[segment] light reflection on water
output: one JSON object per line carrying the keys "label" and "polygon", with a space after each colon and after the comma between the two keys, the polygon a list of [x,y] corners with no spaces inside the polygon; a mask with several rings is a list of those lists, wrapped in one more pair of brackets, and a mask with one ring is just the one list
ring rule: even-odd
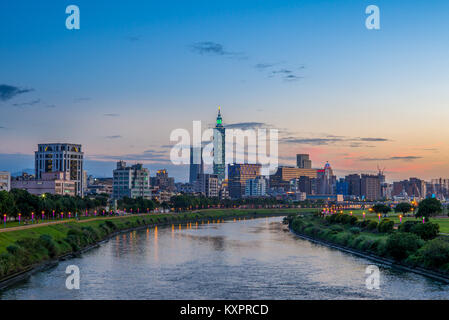
{"label": "light reflection on water", "polygon": [[[0,293],[1,299],[449,299],[449,286],[413,274],[381,267],[381,279],[380,290],[368,290],[365,286],[365,268],[373,262],[305,241],[282,229],[282,218],[245,219],[220,223],[214,222],[151,228],[118,235],[100,247],[68,261],[63,261],[56,267],[37,273],[22,283]],[[81,290],[66,290],[65,285],[65,268],[70,264],[78,265],[81,273]]]}

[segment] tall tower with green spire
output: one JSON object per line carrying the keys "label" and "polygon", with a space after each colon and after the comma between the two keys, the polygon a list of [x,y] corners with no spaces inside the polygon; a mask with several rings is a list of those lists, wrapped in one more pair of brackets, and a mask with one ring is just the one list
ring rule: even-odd
{"label": "tall tower with green spire", "polygon": [[225,171],[226,167],[225,160],[226,159],[225,154],[225,127],[223,126],[223,122],[221,114],[221,109],[219,105],[218,109],[218,113],[216,121],[216,125],[214,129],[214,157],[213,170],[214,174],[218,175],[218,178],[221,183],[224,180],[226,175]]}

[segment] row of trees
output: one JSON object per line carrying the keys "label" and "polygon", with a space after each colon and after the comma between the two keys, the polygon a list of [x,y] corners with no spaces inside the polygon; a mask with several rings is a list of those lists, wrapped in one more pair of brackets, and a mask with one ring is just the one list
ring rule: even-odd
{"label": "row of trees", "polygon": [[9,217],[17,218],[17,217],[20,212],[23,218],[31,217],[32,212],[40,216],[41,211],[47,215],[54,210],[56,213],[63,212],[79,212],[87,210],[91,211],[106,207],[108,199],[107,194],[99,195],[93,198],[85,197],[86,198],[46,194],[39,196],[33,195],[24,190],[14,189],[9,192],[5,191],[0,191],[0,213],[5,214]]}
{"label": "row of trees", "polygon": [[[405,214],[412,212],[414,212],[416,217],[424,217],[427,222],[430,217],[439,215],[443,212],[443,207],[441,203],[438,199],[434,198],[428,198],[419,202],[417,210],[415,210],[415,207],[410,204],[405,202],[397,204],[394,210],[395,212]],[[377,204],[372,207],[373,211],[379,214],[385,214],[389,213],[392,209],[388,205],[382,204]]]}

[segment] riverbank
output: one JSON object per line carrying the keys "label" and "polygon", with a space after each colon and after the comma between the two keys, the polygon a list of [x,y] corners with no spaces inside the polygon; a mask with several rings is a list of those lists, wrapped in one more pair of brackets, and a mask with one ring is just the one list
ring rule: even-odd
{"label": "riverbank", "polygon": [[302,209],[225,209],[221,210],[208,210],[185,213],[151,215],[153,214],[127,216],[123,217],[98,218],[84,221],[71,221],[66,223],[40,226],[21,230],[17,230],[0,234],[0,288],[22,279],[40,268],[45,268],[46,265],[54,263],[61,259],[66,259],[83,251],[91,248],[119,233],[144,228],[190,223],[214,223],[232,219],[258,218],[276,216],[284,216],[291,213],[300,211]]}
{"label": "riverbank", "polygon": [[424,240],[401,227],[400,231],[392,230],[385,232],[379,232],[377,223],[361,221],[348,215],[337,215],[325,217],[311,214],[311,215],[290,216],[285,218],[290,230],[301,238],[346,252],[395,268],[419,274],[442,282],[449,283],[449,243],[441,237]]}

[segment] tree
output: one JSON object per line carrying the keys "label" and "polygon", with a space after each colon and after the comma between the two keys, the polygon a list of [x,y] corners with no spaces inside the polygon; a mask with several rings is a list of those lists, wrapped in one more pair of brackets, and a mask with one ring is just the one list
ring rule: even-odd
{"label": "tree", "polygon": [[435,216],[442,212],[442,205],[440,201],[438,199],[434,198],[428,198],[421,201],[418,206],[418,210],[415,215],[417,217],[424,217],[426,222],[427,221],[428,221],[430,216]]}
{"label": "tree", "polygon": [[410,203],[406,202],[402,202],[402,203],[397,204],[394,210],[396,211],[394,212],[405,214],[412,211],[412,205]]}
{"label": "tree", "polygon": [[372,208],[374,212],[379,214],[380,213],[385,215],[386,214],[391,211],[391,208],[388,206],[384,204],[377,204],[372,207]]}

